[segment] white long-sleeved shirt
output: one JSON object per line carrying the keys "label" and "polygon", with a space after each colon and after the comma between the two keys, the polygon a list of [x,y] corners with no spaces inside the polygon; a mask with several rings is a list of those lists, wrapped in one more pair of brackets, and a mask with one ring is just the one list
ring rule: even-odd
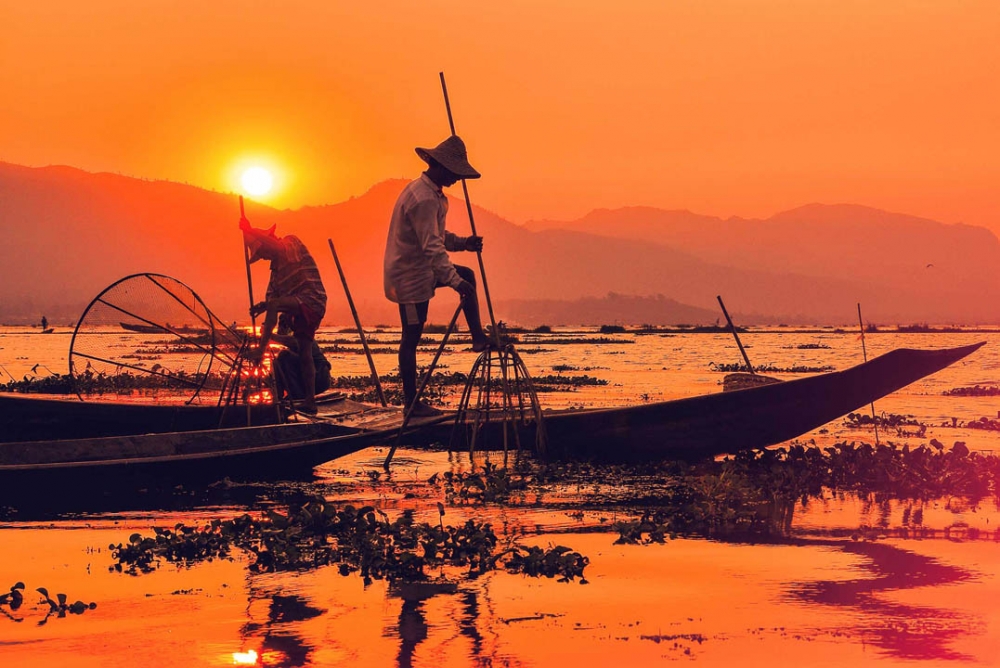
{"label": "white long-sleeved shirt", "polygon": [[461,281],[447,252],[465,250],[466,239],[445,230],[448,201],[441,188],[425,174],[405,187],[396,202],[390,223],[384,258],[384,288],[386,297],[393,302],[404,304],[428,301],[434,294],[435,287],[439,285],[457,287]]}

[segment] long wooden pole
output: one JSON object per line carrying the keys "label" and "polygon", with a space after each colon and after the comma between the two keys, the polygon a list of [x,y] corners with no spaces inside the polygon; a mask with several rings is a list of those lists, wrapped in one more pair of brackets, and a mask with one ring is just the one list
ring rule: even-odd
{"label": "long wooden pole", "polygon": [[[252,324],[251,335],[254,341],[256,341],[256,317],[253,312],[254,300],[252,279],[250,255],[250,251],[245,241],[243,245],[248,290],[250,305],[250,312]],[[239,195],[239,200],[241,220],[246,219],[245,214],[243,196]]]}
{"label": "long wooden pole", "polygon": [[[484,293],[493,334],[495,348],[500,356],[501,381],[504,398],[509,398],[509,390],[506,365],[500,333],[495,317],[481,249],[477,249],[476,253],[483,285]],[[439,75],[451,132],[454,137],[456,133],[444,72],[440,71]],[[470,225],[473,236],[478,236],[475,225],[472,206],[466,179],[462,177],[461,181]],[[507,448],[507,431],[511,417],[508,412],[504,410],[503,434],[505,453]],[[490,355],[489,350],[485,354]]]}
{"label": "long wooden pole", "polygon": [[[252,325],[251,328],[250,339],[256,345],[257,340],[256,333],[256,317],[253,312],[254,302],[250,254],[249,247],[244,240],[243,245],[250,310],[249,310]],[[245,214],[243,196],[240,194],[239,199],[241,221],[246,219]],[[247,425],[250,426],[252,421],[252,411],[249,402],[247,405]]]}
{"label": "long wooden pole", "polygon": [[[497,350],[501,348],[500,334],[497,327],[489,289],[481,249],[476,252],[491,325]],[[443,70],[439,75],[448,117],[449,124],[452,135],[456,135],[455,126]],[[464,196],[470,225],[473,236],[478,236],[475,225],[474,217],[466,179],[461,178]]]}
{"label": "long wooden pole", "polygon": [[[863,361],[867,363],[867,356],[864,335],[864,327],[860,303],[857,304],[860,331],[863,353]],[[876,411],[874,405],[874,400],[871,403],[871,408],[876,444],[877,446],[879,443],[879,437],[878,433]]]}
{"label": "long wooden pole", "polygon": [[382,406],[386,407],[387,403],[373,359],[366,336],[360,321],[344,272],[334,245],[331,238],[327,240],[341,279],[345,294],[360,337],[379,399]]}
{"label": "long wooden pole", "polygon": [[730,330],[736,341],[738,347],[744,359],[748,369],[751,374],[756,374],[756,373],[741,342],[734,324],[729,315],[721,297],[717,295],[717,299],[728,323]]}
{"label": "long wooden pole", "polygon": [[[258,341],[256,331],[256,317],[253,313],[254,300],[251,267],[250,249],[244,241],[243,245],[247,279],[248,293],[250,305],[251,323],[252,323],[251,332],[252,339],[255,343]],[[283,421],[283,417],[281,407],[277,393],[276,381],[272,373],[269,385],[272,393],[274,404],[279,424]],[[244,207],[244,202],[241,194],[239,198],[241,221],[246,219]],[[251,406],[247,403],[247,424],[250,425],[251,421]]]}

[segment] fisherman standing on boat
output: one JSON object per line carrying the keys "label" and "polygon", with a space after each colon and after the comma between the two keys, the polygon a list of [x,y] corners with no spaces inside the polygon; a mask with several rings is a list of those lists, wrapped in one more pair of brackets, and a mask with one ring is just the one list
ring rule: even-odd
{"label": "fisherman standing on boat", "polygon": [[[407,185],[397,199],[391,218],[384,258],[384,286],[386,297],[399,305],[402,329],[398,359],[404,397],[404,407],[409,408],[416,397],[416,350],[426,321],[429,302],[438,287],[450,287],[461,295],[463,310],[473,342],[473,350],[479,352],[487,348],[489,344],[480,320],[475,274],[471,268],[452,264],[448,251],[482,251],[483,240],[480,236],[460,237],[445,229],[448,201],[443,189],[462,179],[473,179],[482,176],[468,162],[466,146],[458,136],[453,135],[433,148],[415,148],[416,154],[429,165],[421,176]],[[421,402],[412,407],[411,415],[434,415],[436,410]]]}
{"label": "fisherman standing on boat", "polygon": [[[273,226],[268,230],[254,229],[246,218],[242,218],[239,225],[250,253],[250,263],[263,259],[270,260],[270,277],[265,300],[250,307],[251,317],[265,313],[259,346],[248,354],[252,362],[259,362],[268,347],[279,313],[289,314],[291,331],[300,351],[312,350],[316,332],[326,311],[326,293],[316,264],[303,243],[294,235],[277,237]],[[304,390],[300,411],[313,414],[317,412],[315,397],[316,389],[316,369],[311,355],[299,355],[300,371]]]}

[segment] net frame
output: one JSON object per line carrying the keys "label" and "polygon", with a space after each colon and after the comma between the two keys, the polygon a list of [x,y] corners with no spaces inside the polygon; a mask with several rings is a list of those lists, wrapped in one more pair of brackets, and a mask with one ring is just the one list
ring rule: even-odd
{"label": "net frame", "polygon": [[[87,369],[94,362],[110,365],[117,373],[123,370],[159,377],[169,382],[164,386],[182,386],[191,394],[184,403],[189,405],[198,398],[210,377],[214,366],[222,367],[223,389],[220,393],[220,402],[241,354],[243,342],[237,331],[223,323],[207,306],[200,296],[182,281],[163,274],[144,272],[126,276],[114,282],[99,293],[88,305],[78,321],[71,339],[68,363],[70,378],[79,381],[76,362],[87,360]],[[127,325],[123,322],[118,323],[127,331],[141,331],[145,328],[151,333],[172,335],[183,344],[191,346],[202,353],[194,378],[181,376],[105,357],[101,357],[79,349],[78,338],[93,310],[100,307],[105,308],[139,324]],[[159,290],[195,317],[199,325],[205,327],[206,340],[200,330],[195,334],[187,326],[172,326],[167,322],[158,322],[151,317],[136,313],[105,297],[121,289],[122,285],[132,281],[145,281],[150,282],[144,287]],[[171,289],[170,284],[180,287],[191,300],[189,305]],[[76,394],[81,401],[85,401],[82,382],[75,382]]]}

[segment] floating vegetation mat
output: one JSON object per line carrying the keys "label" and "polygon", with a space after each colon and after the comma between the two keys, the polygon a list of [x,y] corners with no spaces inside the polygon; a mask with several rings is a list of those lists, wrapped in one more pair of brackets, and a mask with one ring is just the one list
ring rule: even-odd
{"label": "floating vegetation mat", "polygon": [[[843,443],[822,449],[797,445],[784,449],[749,451],[718,461],[689,465],[673,462],[635,466],[599,466],[583,463],[553,463],[521,462],[510,470],[488,466],[477,472],[444,475],[446,502],[458,505],[541,505],[562,510],[577,518],[596,517],[585,530],[615,531],[619,543],[655,543],[679,536],[730,539],[787,537],[792,531],[791,520],[795,506],[847,493],[877,504],[899,501],[920,504],[941,498],[960,497],[971,505],[1000,496],[1000,457],[972,452],[960,441],[948,448],[934,440],[930,446],[916,447]],[[922,536],[934,536],[935,530],[921,526],[923,512],[906,511],[898,534],[910,535],[919,528]]]}
{"label": "floating vegetation mat", "polygon": [[972,387],[961,387],[949,389],[942,392],[943,396],[964,397],[973,397],[1000,396],[1000,386],[994,385],[979,386],[978,384]]}
{"label": "floating vegetation mat", "polygon": [[151,374],[138,374],[126,372],[116,373],[94,373],[91,369],[73,376],[66,374],[56,374],[40,377],[26,377],[21,380],[13,380],[0,385],[0,392],[53,394],[112,395],[127,395],[146,392],[167,391],[176,391],[176,383],[180,380],[209,389],[219,390],[223,385],[224,378],[223,374],[190,374],[180,371],[169,375],[161,372],[159,363],[150,366]]}
{"label": "floating vegetation mat", "polygon": [[[609,381],[585,374],[567,375],[558,373],[531,377],[536,392],[573,392],[583,387],[607,386]],[[461,372],[447,372],[439,365],[420,398],[431,404],[441,404],[455,393],[458,388],[464,388],[468,380],[468,374]],[[379,400],[373,387],[371,377],[367,376],[340,376],[331,380],[331,388],[345,391],[350,399],[360,401],[375,402]],[[399,374],[387,374],[379,376],[387,401],[392,404],[402,404],[403,398],[401,380]],[[502,391],[502,382],[500,378],[495,378],[490,382],[494,391]],[[418,372],[421,378],[424,370]]]}
{"label": "floating vegetation mat", "polygon": [[[911,415],[888,414],[884,413],[875,416],[859,413],[849,413],[844,420],[844,425],[849,428],[858,429],[874,426],[895,429],[898,436],[909,436],[924,437],[929,425],[917,420]],[[984,416],[973,420],[961,420],[955,416],[935,426],[943,428],[966,429],[1000,432],[1000,419],[992,419]],[[935,439],[931,439],[930,444],[939,448],[944,447]],[[917,427],[916,431],[906,429],[906,427]]]}
{"label": "floating vegetation mat", "polygon": [[[816,366],[800,365],[796,365],[787,367],[771,364],[763,364],[765,365],[755,366],[754,373],[817,373],[833,371],[835,367],[831,365]],[[722,363],[710,362],[708,367],[714,371],[730,373],[735,372],[749,372],[749,368],[745,364],[737,363]]]}
{"label": "floating vegetation mat", "polygon": [[153,571],[162,561],[186,566],[200,561],[230,557],[232,550],[239,549],[251,556],[250,571],[271,572],[335,566],[343,576],[358,572],[367,584],[376,579],[407,582],[428,580],[427,570],[450,568],[472,578],[497,569],[533,576],[555,577],[564,582],[581,579],[589,559],[562,545],[548,549],[519,545],[510,540],[502,544],[490,524],[471,520],[457,527],[443,525],[444,507],[440,506],[441,522],[437,525],[415,521],[413,510],[404,511],[393,520],[372,506],[337,505],[317,496],[291,507],[286,513],[270,510],[258,518],[247,514],[231,520],[215,520],[201,527],[178,524],[171,528],[154,527],[152,535],[132,534],[127,542],[108,546],[116,562],[108,569],[135,575]]}

